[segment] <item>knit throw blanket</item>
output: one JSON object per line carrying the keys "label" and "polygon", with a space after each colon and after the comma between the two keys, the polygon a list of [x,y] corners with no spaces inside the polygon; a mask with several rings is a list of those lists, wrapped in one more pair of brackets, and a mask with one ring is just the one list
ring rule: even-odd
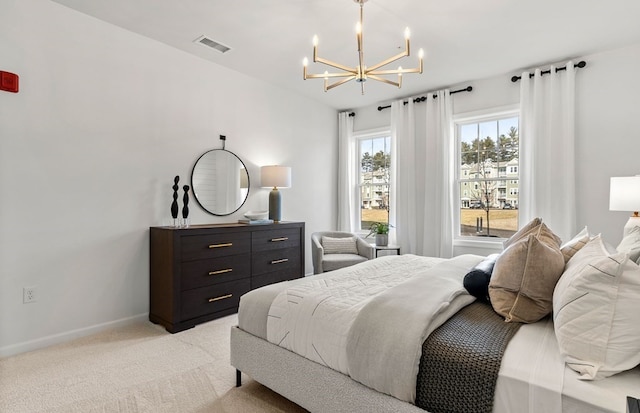
{"label": "knit throw blanket", "polygon": [[520,327],[521,323],[507,323],[486,303],[474,302],[461,310],[431,334],[424,342],[417,381],[416,405],[432,413],[488,413],[492,411],[495,387],[502,357],[509,341]]}

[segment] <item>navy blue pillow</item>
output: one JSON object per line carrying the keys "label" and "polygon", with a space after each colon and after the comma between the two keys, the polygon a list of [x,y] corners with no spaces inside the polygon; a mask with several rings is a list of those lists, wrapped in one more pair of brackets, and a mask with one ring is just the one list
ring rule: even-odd
{"label": "navy blue pillow", "polygon": [[496,253],[488,256],[482,261],[474,267],[464,276],[463,284],[466,290],[480,301],[488,303],[490,302],[488,288],[492,272],[497,258],[500,255]]}

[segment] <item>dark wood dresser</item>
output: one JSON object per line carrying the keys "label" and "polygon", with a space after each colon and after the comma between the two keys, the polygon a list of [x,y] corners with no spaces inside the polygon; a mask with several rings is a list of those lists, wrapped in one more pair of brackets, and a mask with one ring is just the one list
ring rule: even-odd
{"label": "dark wood dresser", "polygon": [[250,290],[272,283],[304,277],[304,236],[305,224],[301,222],[282,222],[277,224],[265,225],[230,224],[208,225],[195,225],[188,228],[150,227],[150,321],[164,326],[168,332],[174,333],[193,327],[197,324],[237,312],[240,296]]}

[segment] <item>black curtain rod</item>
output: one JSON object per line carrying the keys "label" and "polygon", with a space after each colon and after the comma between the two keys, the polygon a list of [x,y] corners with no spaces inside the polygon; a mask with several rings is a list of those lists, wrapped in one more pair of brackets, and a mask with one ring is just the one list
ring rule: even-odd
{"label": "black curtain rod", "polygon": [[[574,68],[583,68],[587,65],[585,61],[581,61],[575,64],[574,63]],[[512,82],[516,82],[521,79],[521,76],[513,76],[511,79]],[[555,69],[556,73],[560,71],[566,70],[566,66],[562,67],[560,67]],[[541,75],[548,74],[552,73],[550,69],[541,72]],[[535,76],[535,74],[530,72],[529,77],[531,78]]]}
{"label": "black curtain rod", "polygon": [[[472,86],[468,86],[468,87],[454,91],[451,91],[450,94],[454,94],[462,92],[469,92],[473,90]],[[427,96],[421,96],[423,97],[414,98],[413,101],[415,103],[424,102],[427,98]],[[378,106],[378,111],[382,111],[383,110],[391,107],[391,105],[386,105],[388,106]],[[437,94],[433,94],[432,96],[434,99],[437,98]],[[404,100],[403,104],[406,105],[410,102]]]}

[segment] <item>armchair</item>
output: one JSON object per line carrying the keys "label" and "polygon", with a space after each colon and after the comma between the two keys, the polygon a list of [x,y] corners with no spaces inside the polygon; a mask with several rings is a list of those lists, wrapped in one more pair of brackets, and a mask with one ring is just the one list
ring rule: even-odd
{"label": "armchair", "polygon": [[[314,274],[318,274],[353,265],[374,258],[374,251],[371,245],[353,233],[333,231],[326,231],[312,233],[311,238],[311,245],[314,270]],[[355,251],[352,244],[346,242],[346,249],[337,253],[329,253],[335,251],[335,245],[326,251],[322,242],[322,237],[346,239],[347,238],[355,239]]]}

